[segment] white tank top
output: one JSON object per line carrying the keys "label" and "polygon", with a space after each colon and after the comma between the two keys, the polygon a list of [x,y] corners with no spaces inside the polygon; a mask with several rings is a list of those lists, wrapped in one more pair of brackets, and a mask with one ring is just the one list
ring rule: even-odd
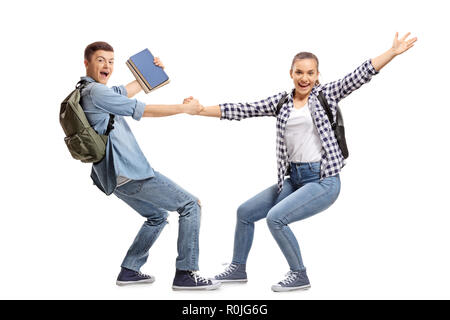
{"label": "white tank top", "polygon": [[285,136],[285,140],[287,148],[289,162],[316,162],[321,160],[321,153],[322,147],[320,138],[310,113],[308,102],[304,107],[297,109],[294,107],[291,111],[290,116],[286,124]]}

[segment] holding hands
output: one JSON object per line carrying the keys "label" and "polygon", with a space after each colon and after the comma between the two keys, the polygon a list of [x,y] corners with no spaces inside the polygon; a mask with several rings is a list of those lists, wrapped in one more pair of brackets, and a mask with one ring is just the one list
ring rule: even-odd
{"label": "holding hands", "polygon": [[192,115],[197,115],[201,112],[204,111],[204,107],[200,104],[198,99],[194,99],[191,95],[190,97],[186,98],[183,100],[184,112],[189,114]]}

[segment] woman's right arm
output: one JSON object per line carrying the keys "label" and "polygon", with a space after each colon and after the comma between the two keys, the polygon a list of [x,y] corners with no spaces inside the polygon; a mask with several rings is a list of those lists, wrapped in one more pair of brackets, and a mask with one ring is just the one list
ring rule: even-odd
{"label": "woman's right arm", "polygon": [[[259,101],[254,102],[250,103],[226,103],[213,106],[205,107],[198,115],[213,117],[217,117],[222,119],[235,120],[240,120],[252,117],[265,116],[276,116],[276,108],[278,103],[281,98],[285,93],[283,92],[278,94]],[[194,98],[190,97],[184,100],[184,103],[189,103]]]}
{"label": "woman's right arm", "polygon": [[221,118],[222,114],[220,105],[215,105],[217,106],[204,107],[203,111],[202,111],[197,115],[212,117],[216,117]]}

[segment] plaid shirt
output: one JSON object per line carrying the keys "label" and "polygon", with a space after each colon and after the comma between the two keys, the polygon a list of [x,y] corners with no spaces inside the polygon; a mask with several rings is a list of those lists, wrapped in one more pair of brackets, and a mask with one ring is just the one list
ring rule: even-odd
{"label": "plaid shirt", "polygon": [[[335,120],[338,102],[347,96],[362,85],[370,81],[373,75],[378,73],[371,64],[371,60],[368,60],[351,73],[339,80],[322,85],[316,85],[311,92],[308,105],[315,125],[319,134],[322,145],[321,166],[321,179],[338,174],[345,163],[345,162],[328,118],[318,99],[318,92],[323,91],[331,109]],[[293,106],[293,102],[294,88],[289,94],[277,117],[276,108],[279,101],[288,92],[282,92],[263,100],[251,103],[228,103],[220,104],[221,112],[221,120],[225,119],[232,120],[239,120],[251,117],[266,116],[276,116],[276,144],[278,187],[279,192],[282,190],[284,178],[289,172],[289,167],[287,149],[285,141],[285,132],[286,124]]]}

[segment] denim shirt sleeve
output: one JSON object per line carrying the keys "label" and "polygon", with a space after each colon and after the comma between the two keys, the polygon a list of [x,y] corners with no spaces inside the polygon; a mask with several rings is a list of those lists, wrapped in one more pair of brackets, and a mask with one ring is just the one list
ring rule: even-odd
{"label": "denim shirt sleeve", "polygon": [[122,116],[132,116],[136,120],[140,120],[143,115],[145,107],[145,104],[135,99],[131,99],[127,97],[127,92],[124,86],[115,87],[109,88],[107,86],[99,84],[100,85],[94,85],[90,91],[90,96],[94,105],[99,108],[111,114]]}
{"label": "denim shirt sleeve", "polygon": [[127,97],[127,91],[125,86],[121,85],[122,86],[112,86],[111,89],[115,92],[119,94]]}
{"label": "denim shirt sleeve", "polygon": [[264,116],[276,116],[276,108],[279,101],[285,92],[280,93],[262,100],[250,103],[228,103],[220,104],[221,114],[221,120],[225,119],[230,120],[241,120],[246,118]]}
{"label": "denim shirt sleeve", "polygon": [[379,72],[375,70],[371,62],[371,60],[367,60],[361,65],[352,72],[346,75],[346,76],[339,80],[332,82],[323,85],[323,89],[326,95],[337,102],[346,97],[355,90],[359,88],[364,84],[369,82],[372,78],[372,76],[378,74]]}

